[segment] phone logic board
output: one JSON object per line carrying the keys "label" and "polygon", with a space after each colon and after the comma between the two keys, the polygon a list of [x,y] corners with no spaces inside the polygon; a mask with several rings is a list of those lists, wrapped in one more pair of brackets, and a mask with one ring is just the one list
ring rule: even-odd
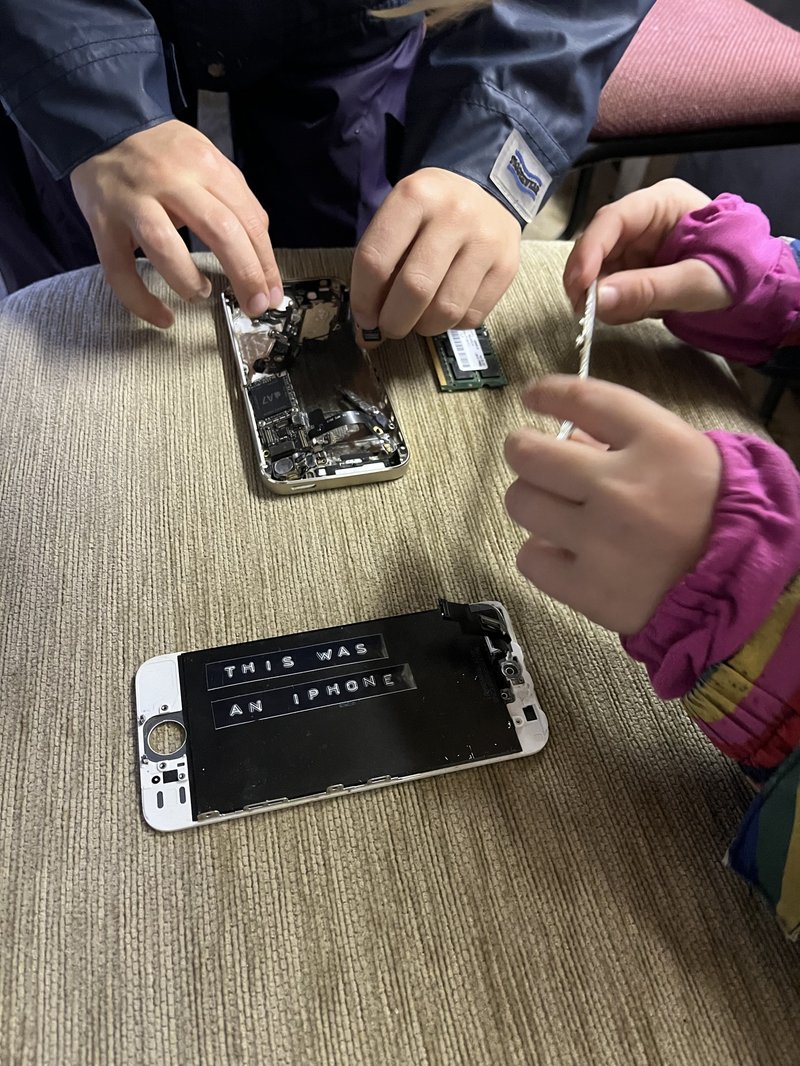
{"label": "phone logic board", "polygon": [[506,386],[508,382],[495,351],[487,327],[481,326],[474,330],[450,330],[445,333],[428,338],[428,346],[440,391],[450,392],[479,389],[485,387],[495,388]]}
{"label": "phone logic board", "polygon": [[342,282],[331,278],[317,278],[285,283],[283,304],[254,319],[244,313],[230,290],[223,294],[223,306],[232,340],[261,472],[276,492],[292,492],[364,481],[393,479],[403,473],[410,454],[388,398],[366,354],[356,343],[350,314],[348,290]]}

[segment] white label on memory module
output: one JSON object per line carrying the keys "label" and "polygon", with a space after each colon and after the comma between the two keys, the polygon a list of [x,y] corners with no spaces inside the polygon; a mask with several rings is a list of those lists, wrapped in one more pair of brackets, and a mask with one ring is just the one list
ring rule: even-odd
{"label": "white label on memory module", "polygon": [[480,344],[479,338],[474,330],[448,330],[447,335],[452,347],[459,369],[463,372],[473,372],[487,369],[488,365]]}

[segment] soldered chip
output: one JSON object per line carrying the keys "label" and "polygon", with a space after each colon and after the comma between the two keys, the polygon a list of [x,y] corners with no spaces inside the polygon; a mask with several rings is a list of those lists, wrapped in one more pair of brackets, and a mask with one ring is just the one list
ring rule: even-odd
{"label": "soldered chip", "polygon": [[448,392],[479,389],[485,387],[495,388],[505,386],[508,382],[493,347],[489,333],[485,325],[473,330],[453,330],[428,338],[428,345],[436,377],[441,391]]}
{"label": "soldered chip", "polygon": [[293,405],[286,379],[280,375],[262,380],[250,386],[248,391],[253,410],[257,419],[263,420],[287,410]]}

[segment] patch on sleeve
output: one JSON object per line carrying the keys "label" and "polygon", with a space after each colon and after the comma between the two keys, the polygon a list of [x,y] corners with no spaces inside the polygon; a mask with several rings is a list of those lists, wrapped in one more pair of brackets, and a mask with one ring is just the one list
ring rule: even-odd
{"label": "patch on sleeve", "polygon": [[526,222],[530,222],[536,214],[552,181],[551,176],[515,129],[509,135],[503,145],[490,173],[490,179],[494,185],[511,205]]}

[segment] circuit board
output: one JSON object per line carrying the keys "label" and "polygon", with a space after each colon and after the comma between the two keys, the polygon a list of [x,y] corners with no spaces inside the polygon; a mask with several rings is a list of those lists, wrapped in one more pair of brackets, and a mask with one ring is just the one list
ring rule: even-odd
{"label": "circuit board", "polygon": [[508,382],[493,347],[488,330],[484,325],[474,330],[451,330],[427,339],[432,362],[440,390],[446,392],[480,389],[484,387],[496,388],[506,386]]}
{"label": "circuit board", "polygon": [[401,475],[408,460],[408,450],[389,400],[366,354],[356,343],[349,308],[348,290],[342,282],[331,278],[315,278],[285,283],[283,304],[254,319],[245,314],[230,291],[223,293],[223,304],[237,360],[241,383],[262,474],[276,491],[291,492],[357,481],[389,479]]}

